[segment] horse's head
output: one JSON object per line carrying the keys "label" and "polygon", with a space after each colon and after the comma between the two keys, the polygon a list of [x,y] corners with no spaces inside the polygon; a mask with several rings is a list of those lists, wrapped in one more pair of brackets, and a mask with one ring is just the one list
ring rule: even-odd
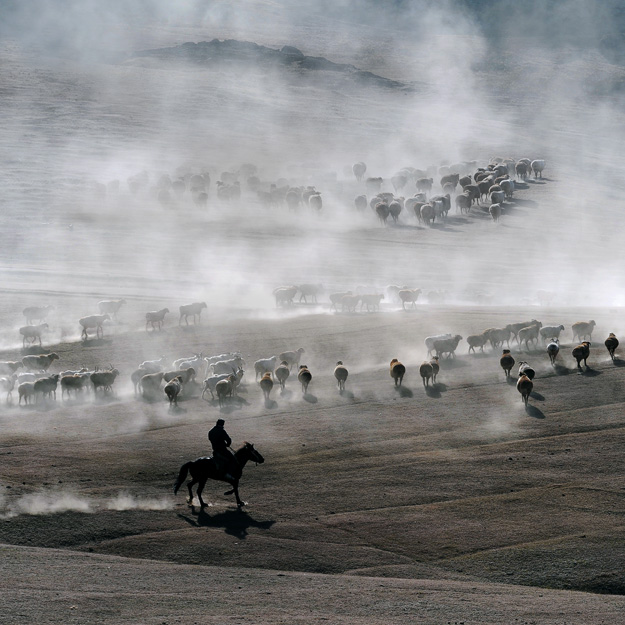
{"label": "horse's head", "polygon": [[264,463],[264,457],[254,448],[253,444],[248,442],[244,442],[244,447],[248,455],[250,460],[258,464]]}

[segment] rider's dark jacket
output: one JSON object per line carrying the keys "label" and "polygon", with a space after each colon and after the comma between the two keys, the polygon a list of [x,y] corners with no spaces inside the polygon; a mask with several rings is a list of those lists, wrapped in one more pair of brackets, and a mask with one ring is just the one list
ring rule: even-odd
{"label": "rider's dark jacket", "polygon": [[228,449],[232,442],[231,439],[222,425],[216,425],[208,432],[208,438],[212,446],[214,453],[219,453],[227,455],[231,455]]}

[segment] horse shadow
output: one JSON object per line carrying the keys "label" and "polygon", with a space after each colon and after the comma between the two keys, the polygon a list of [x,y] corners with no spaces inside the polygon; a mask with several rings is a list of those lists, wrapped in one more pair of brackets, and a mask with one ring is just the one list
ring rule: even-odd
{"label": "horse shadow", "polygon": [[309,403],[314,404],[318,403],[318,398],[315,396],[309,393],[305,393],[304,395],[303,393],[303,399]]}
{"label": "horse shadow", "polygon": [[527,415],[534,418],[539,419],[545,419],[545,415],[544,414],[538,407],[528,404],[525,408],[526,412]]}
{"label": "horse shadow", "polygon": [[414,395],[413,391],[409,388],[402,385],[395,387],[396,392],[398,392],[401,398],[412,398]]}
{"label": "horse shadow", "polygon": [[194,527],[204,527],[223,528],[226,534],[236,537],[243,540],[247,537],[249,528],[268,530],[274,525],[275,520],[261,521],[257,521],[245,511],[238,508],[235,510],[227,510],[211,516],[208,512],[208,508],[199,509],[193,505],[191,508],[191,514],[196,517],[195,519],[183,514],[178,515]]}

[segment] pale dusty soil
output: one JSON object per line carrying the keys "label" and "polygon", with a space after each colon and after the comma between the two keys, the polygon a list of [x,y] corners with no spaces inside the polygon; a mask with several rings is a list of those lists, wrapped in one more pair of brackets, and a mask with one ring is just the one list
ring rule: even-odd
{"label": "pale dusty soil", "polygon": [[[349,179],[326,195],[323,218],[262,211],[251,195],[232,208],[212,201],[208,213],[199,214],[187,200],[170,211],[159,206],[150,192],[131,198],[123,182],[143,167],[164,171],[180,155],[150,156],[136,146],[153,134],[152,90],[165,76],[128,67],[107,68],[109,80],[126,85],[122,102],[103,88],[102,77],[30,65],[32,61],[5,49],[5,85],[14,127],[6,124],[8,146],[2,236],[1,361],[22,357],[18,332],[23,306],[48,302],[55,306],[43,345],[61,355],[51,370],[114,365],[121,373],[112,396],[18,407],[16,398],[0,411],[0,610],[6,623],[318,623],[617,623],[625,608],[623,572],[625,511],[622,452],[625,435],[623,359],[612,364],[602,343],[609,332],[623,336],[623,308],[599,305],[589,294],[604,294],[607,264],[586,262],[620,237],[618,207],[605,207],[615,224],[604,240],[587,236],[581,259],[574,244],[584,226],[561,232],[561,246],[546,246],[580,187],[556,163],[545,180],[524,185],[496,227],[479,210],[428,230],[404,214],[398,227],[382,229],[369,214],[357,216],[349,202],[362,189]],[[443,360],[438,383],[426,392],[418,376],[426,336],[440,332],[470,334],[530,318],[564,326],[559,366],[552,370],[542,347],[526,353],[513,346],[514,358],[529,360],[538,372],[528,409],[498,367],[499,352],[469,355],[463,340],[456,359]],[[200,400],[198,388],[175,409],[134,398],[129,374],[143,359],[240,350],[248,365],[239,398],[220,410],[216,402]],[[206,485],[207,510],[189,507],[171,488],[182,463],[209,452],[206,432],[221,415],[236,446],[251,440],[265,457],[265,464],[246,466],[240,489],[247,506],[239,511],[220,483]],[[364,285],[374,290],[392,283],[450,291],[449,305],[433,306],[424,299],[408,313],[386,299],[379,313],[337,314],[329,310],[327,292]],[[293,377],[266,405],[251,373],[253,360],[302,346],[314,379],[305,397]],[[357,118],[361,100],[345,104],[346,129],[338,115],[323,133],[341,128],[350,141],[388,110],[377,131],[381,137],[405,113],[393,99],[380,96]],[[104,340],[79,341],[76,319],[94,312],[100,298],[126,297],[118,322],[106,325]],[[326,291],[318,304],[275,311],[271,289],[291,282],[323,282]],[[571,356],[571,324],[581,319],[597,320],[588,370],[579,375]],[[277,97],[272,109],[300,120],[324,105],[319,91],[308,86],[296,101],[309,107],[297,110]],[[177,306],[196,300],[209,302],[199,327],[177,327]],[[163,333],[146,334],[142,326],[145,310],[171,309]],[[103,200],[90,192],[88,180],[106,181],[121,178],[121,195]],[[404,386],[395,389],[387,365],[396,356],[408,366]],[[217,97],[202,83],[183,102],[200,117],[202,97]],[[339,395],[331,370],[339,359],[350,369],[346,393]],[[536,305],[539,288],[555,293],[550,308]],[[163,151],[179,127],[148,144]],[[218,177],[220,144],[209,150]],[[477,293],[491,297],[492,306],[477,306]],[[190,154],[203,142],[188,132]],[[269,128],[294,121],[277,114]],[[79,105],[93,89],[95,94],[84,112]],[[190,75],[180,71],[179,84],[193,84]],[[38,110],[24,107],[36,91]],[[301,162],[294,177],[309,181]],[[622,252],[616,246],[606,256],[616,261]],[[94,172],[99,157],[110,165]]]}

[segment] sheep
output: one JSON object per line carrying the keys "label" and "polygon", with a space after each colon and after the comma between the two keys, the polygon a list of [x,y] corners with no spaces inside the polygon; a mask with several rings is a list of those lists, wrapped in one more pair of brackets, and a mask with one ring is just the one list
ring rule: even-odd
{"label": "sheep", "polygon": [[512,356],[509,349],[504,349],[501,356],[500,361],[500,365],[504,371],[507,379],[510,379],[511,371],[515,364],[515,360]]}
{"label": "sheep", "polygon": [[465,213],[463,212],[469,213],[473,202],[473,197],[471,193],[465,191],[461,194],[457,195],[454,200],[456,207],[456,212]]}
{"label": "sheep", "polygon": [[437,376],[440,370],[439,358],[438,356],[434,356],[430,361],[430,363],[432,367],[432,381],[435,385]]}
{"label": "sheep", "polygon": [[608,338],[606,339],[604,343],[607,349],[613,362],[615,359],[615,351],[619,344],[618,340],[614,333],[610,333]]}
{"label": "sheep", "polygon": [[355,207],[359,212],[363,212],[366,210],[367,204],[367,200],[366,195],[359,195],[354,199],[354,203]]}
{"label": "sheep", "polygon": [[591,340],[592,336],[592,332],[596,324],[594,320],[590,320],[589,322],[577,322],[572,325],[573,337],[574,341],[576,337],[581,341],[587,338]]}
{"label": "sheep", "polygon": [[433,178],[426,178],[425,177],[417,179],[416,184],[417,190],[426,194],[430,192],[432,188],[433,184]]}
{"label": "sheep", "polygon": [[119,373],[118,369],[112,368],[105,371],[96,371],[91,374],[90,378],[95,395],[97,392],[98,388],[102,388],[103,392],[112,391],[112,386]]}
{"label": "sheep", "polygon": [[10,376],[16,372],[18,368],[24,367],[23,362],[19,361],[4,361],[0,363],[0,375]]}
{"label": "sheep", "polygon": [[51,311],[55,309],[52,305],[47,305],[42,307],[28,307],[23,310],[23,314],[26,319],[26,323],[30,325],[36,321],[43,322]]}
{"label": "sheep", "polygon": [[525,342],[526,350],[529,351],[529,342],[538,343],[539,331],[542,326],[543,325],[539,322],[526,327],[522,328],[518,331],[518,341],[519,345]]}
{"label": "sheep", "polygon": [[559,339],[560,334],[565,328],[563,324],[558,326],[544,326],[539,329],[539,333],[541,338],[544,343],[550,338],[554,338]]}
{"label": "sheep", "polygon": [[367,167],[364,162],[356,162],[352,167],[352,171],[354,175],[359,183],[361,181],[366,171]]}
{"label": "sheep", "polygon": [[425,361],[420,365],[419,372],[423,382],[424,387],[429,386],[429,381],[433,376],[433,368],[431,362]]}
{"label": "sheep", "polygon": [[494,204],[491,204],[489,208],[489,212],[493,220],[493,222],[497,223],[498,222],[502,212],[501,207],[502,206],[498,203]]}
{"label": "sheep", "polygon": [[280,385],[283,392],[285,389],[285,385],[286,381],[290,375],[290,369],[288,361],[282,361],[279,366],[275,370],[274,374]]}
{"label": "sheep", "polygon": [[489,337],[486,332],[478,335],[471,335],[466,338],[469,348],[468,353],[475,352],[475,348],[479,347],[482,352],[484,351],[484,345],[489,341]]}
{"label": "sheep", "polygon": [[148,325],[151,325],[152,329],[161,331],[165,315],[170,312],[168,308],[164,308],[158,311],[151,311],[146,313],[146,331],[148,331]]}
{"label": "sheep", "polygon": [[59,374],[54,374],[54,375],[39,379],[34,382],[34,391],[35,395],[41,393],[43,400],[46,396],[50,397],[53,393],[55,401],[56,399],[56,391],[58,384],[59,378]]}
{"label": "sheep", "polygon": [[163,379],[168,382],[177,377],[181,378],[183,384],[187,384],[195,379],[196,375],[196,370],[192,367],[181,370],[169,371],[162,374]]}
{"label": "sheep", "polygon": [[59,359],[59,355],[53,352],[53,353],[37,355],[29,355],[22,358],[22,363],[25,369],[32,371],[47,371],[53,361]]}
{"label": "sheep", "polygon": [[528,171],[528,167],[526,163],[520,161],[516,163],[515,170],[515,171],[517,179],[521,179],[524,180],[526,179],[529,172]]}
{"label": "sheep", "polygon": [[69,399],[71,396],[72,389],[76,394],[84,389],[88,389],[91,374],[88,371],[83,373],[61,374],[60,381],[62,392],[62,399],[66,393]]}
{"label": "sheep", "polygon": [[298,288],[301,293],[299,300],[301,302],[307,303],[307,297],[310,296],[313,303],[317,303],[317,295],[323,292],[323,284],[303,284],[298,286]]}
{"label": "sheep", "polygon": [[539,177],[542,179],[542,172],[544,169],[545,165],[545,161],[543,160],[533,160],[531,163],[531,170],[533,171],[535,179]]}
{"label": "sheep", "polygon": [[501,182],[500,185],[505,194],[507,200],[511,200],[515,189],[514,181],[510,179],[506,179]]}
{"label": "sheep", "polygon": [[389,214],[390,214],[389,207],[386,203],[382,202],[376,203],[375,210],[376,214],[382,225],[386,225]]}
{"label": "sheep", "polygon": [[170,406],[173,404],[177,406],[177,399],[182,390],[183,386],[183,380],[182,376],[178,376],[173,378],[166,384],[164,388],[164,392],[167,397],[169,401]]}
{"label": "sheep", "polygon": [[0,391],[5,392],[6,394],[6,403],[8,404],[12,396],[12,391],[14,390],[16,379],[15,375],[0,377]]}
{"label": "sheep", "polygon": [[338,388],[340,392],[345,391],[345,383],[347,379],[348,375],[348,369],[344,366],[342,361],[337,361],[334,371],[334,375],[337,381]]}
{"label": "sheep", "polygon": [[534,379],[536,373],[534,369],[525,361],[520,361],[518,372],[519,376],[526,375],[530,380]]}
{"label": "sheep", "polygon": [[272,373],[266,372],[262,377],[259,383],[261,389],[263,393],[265,401],[269,401],[271,391],[273,387]]}
{"label": "sheep", "polygon": [[403,378],[406,372],[406,369],[404,365],[396,359],[393,359],[390,363],[390,375],[394,380],[396,387],[402,385]]}
{"label": "sheep", "polygon": [[451,184],[454,190],[459,182],[460,176],[459,172],[455,174],[451,174],[443,175],[440,181],[440,185],[442,189],[446,184]]}
{"label": "sheep", "polygon": [[98,303],[98,307],[101,314],[109,313],[115,319],[122,305],[126,304],[126,299],[117,299],[115,300],[103,300]]}
{"label": "sheep", "polygon": [[422,291],[418,289],[403,289],[398,292],[398,296],[402,303],[403,310],[406,310],[404,305],[408,302],[411,303],[411,307],[416,309],[416,303],[418,298]]}
{"label": "sheep", "polygon": [[231,360],[237,358],[242,358],[241,352],[230,352],[214,356],[210,356],[204,357],[204,360],[207,364],[209,366],[220,361]]}
{"label": "sheep", "polygon": [[23,398],[26,406],[32,397],[33,399],[35,395],[34,386],[34,382],[25,382],[18,385],[18,392],[19,398],[18,403],[20,406]]}
{"label": "sheep", "polygon": [[388,207],[389,213],[395,224],[397,224],[399,216],[402,212],[403,208],[400,202],[395,200],[390,203]]}
{"label": "sheep", "polygon": [[33,382],[37,380],[42,378],[47,377],[47,373],[36,373],[24,372],[17,375],[16,382],[17,380],[18,385],[24,382]]}
{"label": "sheep", "polygon": [[368,177],[365,182],[366,188],[368,193],[374,194],[378,193],[381,189],[383,181],[382,177]]}
{"label": "sheep", "polygon": [[300,365],[298,373],[298,380],[302,386],[302,393],[306,394],[309,385],[312,379],[312,375],[308,369],[307,365]]}
{"label": "sheep", "polygon": [[179,319],[179,325],[180,327],[183,317],[184,317],[187,327],[189,324],[188,317],[192,315],[194,324],[195,325],[201,321],[201,313],[202,309],[207,308],[207,304],[204,302],[193,302],[195,303],[180,306],[179,309],[180,316]]}
{"label": "sheep", "polygon": [[244,366],[246,362],[240,357],[236,357],[229,360],[221,361],[216,362],[211,364],[210,367],[214,374],[232,373],[232,371]]}
{"label": "sheep", "polygon": [[290,286],[288,287],[279,287],[273,290],[273,294],[275,298],[276,303],[276,307],[294,306],[294,298],[298,290],[298,286]]}
{"label": "sheep", "polygon": [[432,204],[426,203],[421,206],[420,213],[421,221],[422,221],[429,226],[431,225],[431,222],[435,221],[435,212],[434,208]]}
{"label": "sheep", "polygon": [[164,367],[167,364],[168,360],[163,354],[160,359],[156,360],[146,361],[142,362],[137,369],[143,370],[144,374],[152,373],[156,373],[162,371]]}
{"label": "sheep", "polygon": [[322,211],[322,204],[323,206],[321,194],[316,193],[309,196],[308,202],[309,207],[318,212]]}
{"label": "sheep", "polygon": [[539,328],[543,326],[537,320],[533,319],[531,321],[527,321],[513,324],[509,324],[506,328],[509,328],[513,336],[513,338],[517,340],[519,344],[518,333],[522,328],[528,327],[534,325],[538,325]]}
{"label": "sheep", "polygon": [[342,312],[345,312],[345,309],[347,309],[347,312],[356,312],[356,307],[361,299],[361,295],[344,295],[341,299]]}
{"label": "sheep", "polygon": [[361,297],[361,305],[360,310],[362,311],[363,307],[366,306],[368,312],[370,312],[370,307],[374,312],[377,308],[378,312],[380,309],[380,303],[384,296],[383,294],[363,294]]}
{"label": "sheep", "polygon": [[489,197],[491,204],[499,204],[501,210],[503,205],[505,201],[505,193],[500,190],[498,191],[493,191],[489,193]]}
{"label": "sheep", "polygon": [[217,382],[215,386],[215,391],[218,398],[219,406],[222,407],[225,405],[226,399],[228,397],[232,397],[233,392],[234,388],[234,381],[235,377],[232,373],[228,377]]}
{"label": "sheep", "polygon": [[555,361],[559,352],[559,342],[558,338],[554,337],[547,346],[547,352],[549,356],[550,360],[552,366],[555,366]]}
{"label": "sheep", "polygon": [[441,339],[448,339],[452,337],[452,335],[448,333],[445,334],[435,335],[427,337],[424,341],[425,345],[427,349],[427,353],[428,357],[432,357],[432,352],[434,348],[434,341]]}
{"label": "sheep", "polygon": [[580,362],[584,359],[584,365],[588,370],[587,359],[590,354],[590,349],[591,343],[587,341],[583,341],[583,342],[575,347],[572,351],[572,356],[576,359],[577,363],[577,367],[581,370]]}
{"label": "sheep", "polygon": [[261,359],[257,360],[254,364],[255,374],[255,380],[258,380],[258,376],[268,372],[272,372],[275,368],[278,358],[275,356],[267,359]]}
{"label": "sheep", "polygon": [[215,398],[216,386],[219,381],[229,378],[232,375],[234,375],[233,386],[233,392],[236,392],[236,388],[239,384],[244,374],[243,368],[239,368],[239,369],[227,374],[214,375],[209,377],[204,380],[202,395],[202,399],[204,399],[205,393],[209,391],[213,400]]}
{"label": "sheep", "polygon": [[296,351],[287,351],[279,354],[278,359],[281,363],[285,362],[289,365],[289,369],[291,369],[293,365],[299,366],[301,355],[305,352],[304,348],[299,347]]}
{"label": "sheep", "polygon": [[109,313],[98,315],[91,315],[79,319],[79,323],[82,327],[81,338],[88,340],[88,329],[96,328],[96,337],[100,339],[103,335],[103,330],[102,326],[104,322],[111,319]]}
{"label": "sheep", "polygon": [[460,341],[463,337],[459,335],[452,336],[454,337],[443,339],[439,339],[433,342],[433,347],[437,357],[439,357],[446,353],[448,354],[447,358],[455,357],[455,351]]}
{"label": "sheep", "polygon": [[192,367],[198,370],[205,366],[205,362],[202,351],[199,353],[194,353],[193,357],[182,358],[175,360],[172,364],[173,368],[179,371]]}
{"label": "sheep", "polygon": [[28,325],[20,328],[19,331],[23,338],[23,346],[25,349],[27,340],[28,338],[33,345],[38,339],[40,345],[42,345],[41,336],[42,332],[49,327],[47,323],[44,323],[39,325]]}
{"label": "sheep", "polygon": [[391,182],[396,193],[405,187],[408,181],[408,177],[406,172],[399,172],[391,177]]}
{"label": "sheep", "polygon": [[518,379],[516,386],[526,407],[528,404],[528,400],[533,388],[533,383],[529,377],[525,375],[521,374]]}
{"label": "sheep", "polygon": [[344,296],[353,294],[352,291],[345,291],[347,292],[342,292],[330,293],[329,297],[331,304],[330,309],[338,310],[337,306],[341,301]]}

